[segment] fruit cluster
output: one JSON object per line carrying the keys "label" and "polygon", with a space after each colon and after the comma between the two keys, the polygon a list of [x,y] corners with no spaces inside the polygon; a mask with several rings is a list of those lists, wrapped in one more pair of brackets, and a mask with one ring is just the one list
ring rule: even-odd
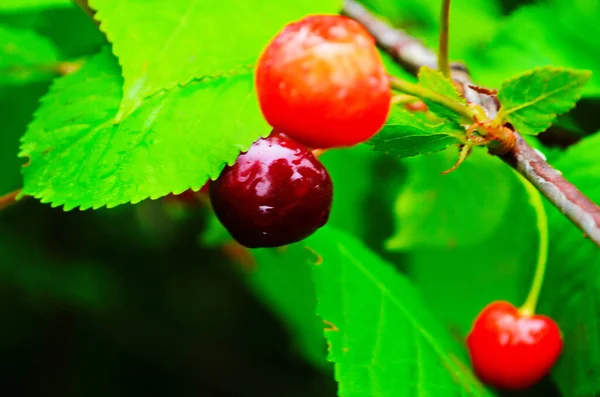
{"label": "fruit cluster", "polygon": [[[256,72],[256,88],[262,113],[274,130],[269,137],[258,140],[210,185],[210,198],[216,215],[238,242],[250,248],[279,246],[298,241],[310,235],[327,222],[332,201],[332,181],[327,171],[310,149],[322,149],[355,145],[370,138],[382,127],[389,112],[391,97],[388,78],[372,37],[363,27],[354,21],[340,16],[311,16],[287,26],[276,36],[261,55]],[[500,388],[521,389],[533,385],[549,372],[561,353],[562,339],[558,325],[548,317],[530,314],[506,302],[493,302],[479,314],[466,341],[474,369],[481,381]]]}
{"label": "fruit cluster", "polygon": [[255,142],[246,153],[241,154],[233,165],[225,169],[217,180],[211,183],[210,198],[217,217],[239,243],[251,248],[280,246],[298,241],[308,236],[326,223],[330,212],[333,191],[331,179],[325,168],[309,149],[320,149],[351,146],[369,139],[383,126],[390,108],[391,96],[388,78],[372,37],[359,23],[341,16],[320,15],[308,17],[286,26],[269,44],[259,59],[256,74],[256,88],[262,113],[273,129],[273,133],[268,137]]}

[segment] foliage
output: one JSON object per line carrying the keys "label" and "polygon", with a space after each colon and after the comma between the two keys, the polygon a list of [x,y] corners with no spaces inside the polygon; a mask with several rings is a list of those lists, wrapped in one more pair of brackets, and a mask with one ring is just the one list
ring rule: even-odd
{"label": "foliage", "polygon": [[[254,140],[268,133],[267,125],[260,115],[252,87],[252,72],[248,70],[225,77],[207,78],[147,99],[136,111],[117,123],[113,120],[120,104],[122,80],[114,57],[105,49],[101,54],[89,59],[81,70],[55,81],[23,140],[20,156],[29,158],[29,164],[24,169],[25,184],[23,192],[56,205],[64,205],[67,210],[79,206],[83,209],[115,206],[127,202],[135,203],[147,198],[158,198],[171,192],[180,193],[189,188],[199,190],[210,177],[216,178],[226,163],[232,163],[240,151],[247,149]],[[201,113],[184,112],[183,109],[202,109]],[[236,117],[224,118],[219,116],[224,113],[233,113]],[[215,130],[220,134],[206,133],[208,125],[211,132]],[[182,148],[181,142],[188,142]]]}
{"label": "foliage", "polygon": [[508,121],[518,130],[524,134],[536,134],[544,131],[549,128],[556,115],[563,113],[573,108],[580,97],[583,87],[590,77],[592,72],[583,72],[572,70],[546,67],[535,70],[514,78],[504,83],[498,93],[498,97],[502,104],[501,116]]}
{"label": "foliage", "polygon": [[368,395],[381,396],[432,394],[486,396],[490,395],[469,370],[465,362],[465,353],[443,327],[428,311],[421,298],[407,280],[398,274],[392,266],[384,262],[354,239],[342,233],[325,228],[308,240],[307,245],[314,256],[313,271],[318,302],[317,312],[323,320],[326,337],[330,344],[329,360],[335,363],[335,376],[339,384],[339,395],[347,397]]}
{"label": "foliage", "polygon": [[[570,225],[558,211],[548,205],[548,210],[551,216],[551,248],[549,254],[549,272],[545,288],[545,293],[548,304],[543,308],[557,318],[564,334],[565,346],[564,357],[554,372],[559,385],[565,394],[571,396],[588,396],[600,393],[600,375],[597,371],[600,367],[600,314],[600,253],[593,243],[581,239],[581,233]],[[600,166],[597,160],[597,154],[600,149],[600,134],[585,139],[565,152],[557,162],[557,167],[574,183],[595,202],[600,201]]]}
{"label": "foliage", "polygon": [[[312,13],[338,13],[341,0],[283,2],[272,0],[177,1],[141,0],[88,0],[99,26],[76,6],[65,0],[1,0],[0,5],[0,107],[4,116],[0,137],[0,196],[23,187],[23,201],[0,212],[0,316],[5,332],[0,347],[4,362],[0,384],[37,395],[37,383],[49,395],[228,395],[343,396],[488,396],[505,394],[485,387],[472,374],[463,341],[477,312],[491,300],[504,299],[520,305],[527,294],[536,261],[538,233],[525,190],[510,168],[483,148],[474,148],[464,163],[446,176],[475,126],[456,107],[473,113],[450,80],[432,69],[422,68],[415,78],[383,53],[388,72],[423,92],[435,92],[443,97],[399,95],[384,128],[364,146],[326,151],[321,158],[333,178],[335,195],[329,224],[308,239],[288,247],[248,251],[235,244],[211,212],[204,195],[196,203],[174,204],[162,197],[190,189],[198,190],[270,128],[262,118],[254,93],[253,66],[266,42],[286,23]],[[501,111],[494,123],[510,122],[568,178],[594,201],[600,203],[600,134],[597,119],[600,88],[597,38],[600,4],[595,0],[552,0],[520,6],[509,0],[454,0],[451,16],[451,57],[466,61],[476,82],[498,88]],[[557,319],[564,334],[565,352],[546,382],[522,396],[590,397],[600,394],[600,253],[549,203],[545,203],[550,223],[550,261],[538,311]],[[436,48],[438,37],[439,1],[363,0],[364,5]],[[428,109],[409,110],[422,99]]]}

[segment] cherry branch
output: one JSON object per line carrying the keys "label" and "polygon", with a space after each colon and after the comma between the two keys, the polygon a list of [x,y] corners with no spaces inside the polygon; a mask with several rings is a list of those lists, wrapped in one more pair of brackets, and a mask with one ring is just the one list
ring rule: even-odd
{"label": "cherry branch", "polygon": [[11,192],[4,195],[0,196],[0,210],[1,210],[15,203],[19,194],[20,194],[21,190],[22,189],[18,189],[16,190]]}
{"label": "cherry branch", "polygon": [[[568,181],[530,146],[523,139],[519,133],[515,132],[516,143],[509,151],[499,157],[516,170],[530,182],[557,208],[581,230],[591,240],[600,248],[600,208],[585,196],[578,188]],[[414,74],[423,66],[436,68],[437,58],[434,52],[424,46],[420,41],[401,30],[393,27],[370,12],[355,0],[345,0],[343,14],[361,23],[376,39],[379,46],[391,56],[399,64]],[[475,90],[469,73],[465,66],[454,62],[450,67],[452,79],[462,85],[465,98],[469,101],[482,106],[490,119],[494,118],[501,107],[495,95],[487,94],[485,90]]]}

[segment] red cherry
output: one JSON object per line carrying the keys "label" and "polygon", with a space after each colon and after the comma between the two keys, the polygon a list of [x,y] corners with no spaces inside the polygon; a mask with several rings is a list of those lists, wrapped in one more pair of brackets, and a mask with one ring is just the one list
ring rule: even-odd
{"label": "red cherry", "polygon": [[210,197],[215,213],[224,226],[239,243],[251,248],[280,246],[292,243],[307,237],[325,224],[328,218],[332,201],[332,183],[329,175],[324,167],[308,149],[282,135],[274,134],[267,138],[256,141],[247,152],[240,155],[233,166],[226,168],[215,182],[211,182]]}
{"label": "red cherry", "polygon": [[284,132],[292,138],[312,148],[351,146],[369,139],[383,126],[389,112],[391,96],[388,77],[372,36],[358,23],[346,17],[330,15],[308,16],[286,26],[271,42],[260,57],[256,73],[256,84],[260,105],[265,118],[275,129]]}
{"label": "red cherry", "polygon": [[498,301],[492,303],[482,310],[476,319],[467,340],[468,347],[474,369],[479,378],[486,383],[504,389],[522,389],[532,386],[549,372],[561,353],[563,343],[560,330],[555,322],[551,318],[541,315],[528,316],[521,313],[510,303],[503,301]]}

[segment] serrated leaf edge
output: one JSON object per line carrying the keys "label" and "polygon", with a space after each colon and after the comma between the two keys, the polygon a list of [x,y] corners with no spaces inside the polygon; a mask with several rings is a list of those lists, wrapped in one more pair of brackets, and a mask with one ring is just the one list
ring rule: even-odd
{"label": "serrated leaf edge", "polygon": [[[576,99],[573,105],[569,107],[563,112],[554,114],[552,120],[545,124],[545,127],[541,130],[529,135],[534,135],[546,130],[550,127],[558,115],[566,113],[575,107],[577,102],[583,97],[583,87],[592,76],[592,70],[583,70],[551,66],[543,66],[534,68],[516,76],[511,77],[503,82],[497,96],[500,101],[502,90],[505,86],[525,77],[530,76],[540,71],[563,72],[573,73],[574,74],[579,75],[580,79],[560,88],[561,89],[554,90],[544,96],[544,98],[561,91],[566,87],[576,86],[580,84],[582,89],[578,94],[574,95]],[[497,116],[498,120],[511,122],[510,115],[514,112],[539,101],[530,102],[524,103],[514,108],[510,112],[506,112],[504,107],[502,105]]]}
{"label": "serrated leaf edge", "polygon": [[[31,194],[27,193],[27,186],[23,185],[22,195],[37,198],[42,204],[49,204],[53,208],[62,206],[65,212],[78,208],[82,211],[90,209],[96,210],[104,207],[111,208],[124,204],[136,204],[147,199],[155,200],[176,192],[180,193],[188,189],[199,191],[208,180],[215,180],[226,166],[232,164],[236,160],[229,161],[224,161],[217,168],[220,170],[214,174],[208,174],[202,182],[179,191],[180,189],[172,191],[168,189],[161,193],[147,196],[134,197],[128,200],[108,202],[101,205],[86,205],[76,204],[66,199],[55,201],[53,193],[47,193],[42,192],[35,194]],[[239,71],[229,71],[217,75],[205,76],[201,78],[193,78],[187,83],[198,82],[209,82],[218,79],[234,76],[238,74],[246,74]],[[17,157],[26,159],[30,158],[29,154],[23,150],[24,138],[31,125],[38,119],[42,106],[39,106],[34,113],[25,133],[20,139],[20,149]],[[38,100],[41,105],[50,99],[58,91],[55,88],[58,82],[63,76],[59,76],[53,80],[46,94]],[[247,150],[253,144],[251,143],[242,147],[236,147],[224,157],[236,157],[242,152]],[[140,107],[144,102],[166,94],[170,89],[163,89],[146,98],[140,103]],[[103,127],[105,124],[113,122],[118,123],[112,118],[99,125],[92,127],[91,132]],[[261,135],[263,138],[269,135],[270,130]],[[185,87],[175,84],[171,89]],[[21,168],[21,172],[23,175],[23,170],[28,164],[24,164]],[[99,55],[100,53],[87,57],[89,58]],[[81,73],[81,69],[73,73]],[[199,176],[198,180],[202,180]]]}

